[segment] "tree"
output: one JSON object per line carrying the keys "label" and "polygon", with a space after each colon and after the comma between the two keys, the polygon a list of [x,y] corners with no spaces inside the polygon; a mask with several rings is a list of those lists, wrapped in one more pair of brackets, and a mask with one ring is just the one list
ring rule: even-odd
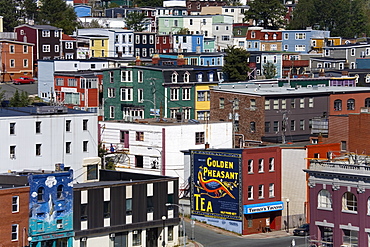
{"label": "tree", "polygon": [[176,33],[180,35],[185,35],[189,34],[189,29],[187,28],[182,28]]}
{"label": "tree", "polygon": [[17,9],[17,5],[15,0],[0,0],[0,14],[3,18],[3,28],[5,32],[13,32],[15,27],[19,24],[19,16],[20,18],[19,12]]}
{"label": "tree", "polygon": [[28,20],[33,20],[37,19],[38,11],[38,9],[36,1],[32,0],[25,0],[20,2],[20,6],[21,12],[20,13],[21,17],[26,24]]}
{"label": "tree", "polygon": [[27,106],[31,103],[27,92],[23,91],[22,93],[19,93],[17,89],[11,98],[10,97],[10,101],[9,105],[12,107],[23,107]]}
{"label": "tree", "polygon": [[146,27],[147,23],[147,19],[145,13],[137,12],[129,12],[124,19],[126,24],[126,26],[129,30],[133,30],[136,32],[142,32]]}
{"label": "tree", "polygon": [[250,69],[247,62],[249,57],[249,54],[245,49],[241,48],[237,48],[234,46],[228,46],[226,50],[225,49],[226,54],[224,60],[225,58],[225,63],[223,67],[223,72],[225,72],[228,77],[229,81],[242,81],[247,80]]}
{"label": "tree", "polygon": [[277,73],[276,68],[276,67],[273,63],[269,62],[268,62],[263,65],[263,75],[264,75],[266,79],[271,79],[275,77]]}
{"label": "tree", "polygon": [[278,0],[255,0],[250,3],[250,9],[244,13],[245,15],[244,21],[252,19],[255,20],[257,26],[262,26],[266,29],[277,29],[285,26],[285,20],[284,18],[286,14],[286,9],[284,5]]}
{"label": "tree", "polygon": [[140,7],[150,6],[151,7],[163,7],[163,0],[137,0],[135,1],[135,5],[136,5]]}
{"label": "tree", "polygon": [[67,5],[64,0],[42,0],[42,6],[41,6],[37,21],[38,24],[44,24],[51,25],[57,27],[62,28],[66,34],[72,34],[78,25],[77,16],[72,6]]}

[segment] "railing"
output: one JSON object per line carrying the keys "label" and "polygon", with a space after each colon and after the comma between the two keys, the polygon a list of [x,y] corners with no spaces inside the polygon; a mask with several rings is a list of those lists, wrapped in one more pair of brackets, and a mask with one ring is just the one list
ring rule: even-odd
{"label": "railing", "polygon": [[310,170],[324,171],[325,170],[340,172],[340,171],[344,172],[369,173],[370,176],[370,164],[366,163],[362,165],[350,164],[348,162],[344,163],[323,162],[317,161],[312,160],[310,164]]}

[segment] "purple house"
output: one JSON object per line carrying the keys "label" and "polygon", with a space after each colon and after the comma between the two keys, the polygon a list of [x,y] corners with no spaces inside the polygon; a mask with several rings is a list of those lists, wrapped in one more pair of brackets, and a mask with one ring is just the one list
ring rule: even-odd
{"label": "purple house", "polygon": [[333,160],[312,160],[309,169],[305,170],[309,177],[308,184],[309,188],[310,212],[309,216],[310,222],[310,242],[319,246],[349,246],[353,247],[362,246],[369,246],[370,240],[370,168],[368,165],[366,157],[361,157],[358,155],[348,155],[348,156]]}

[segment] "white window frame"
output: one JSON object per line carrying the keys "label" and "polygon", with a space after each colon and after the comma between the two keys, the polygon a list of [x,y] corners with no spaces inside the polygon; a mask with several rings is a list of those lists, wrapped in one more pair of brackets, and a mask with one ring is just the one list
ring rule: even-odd
{"label": "white window frame", "polygon": [[144,90],[141,88],[139,88],[138,91],[138,102],[142,103],[144,99]]}
{"label": "white window frame", "polygon": [[182,88],[182,100],[190,100],[191,88]]}
{"label": "white window frame", "polygon": [[258,188],[258,193],[259,191],[258,198],[260,199],[264,198],[264,184],[260,184]]}
{"label": "white window frame", "polygon": [[132,82],[132,70],[123,70],[125,71],[121,71],[121,82]]}
{"label": "white window frame", "polygon": [[115,117],[115,107],[113,106],[109,106],[109,117],[112,119],[116,118]]}
{"label": "white window frame", "polygon": [[253,191],[254,193],[253,189],[254,191],[253,185],[249,185],[248,188],[248,200],[253,200],[254,198],[254,194]]}
{"label": "white window frame", "polygon": [[43,52],[44,52],[47,53],[45,52],[50,52],[50,45],[43,45],[42,48]]}
{"label": "white window frame", "polygon": [[306,38],[306,33],[295,33],[295,40],[305,40]]}
{"label": "white window frame", "polygon": [[317,200],[318,205],[318,209],[332,209],[332,196],[328,190],[324,189],[323,189],[319,191],[318,196],[318,202]]}
{"label": "white window frame", "polygon": [[258,161],[258,172],[260,173],[264,173],[264,158],[260,158]]}
{"label": "white window frame", "polygon": [[[19,212],[19,196],[12,196],[12,213],[16,213]],[[13,210],[15,205],[16,209],[17,210]],[[15,198],[15,203],[14,201]]]}
{"label": "white window frame", "polygon": [[42,37],[50,37],[50,30],[42,30]]}
{"label": "white window frame", "polygon": [[275,183],[270,183],[269,186],[269,198],[271,198],[275,197],[274,184]]}
{"label": "white window frame", "polygon": [[133,88],[126,87],[122,87],[121,89],[120,87],[120,100],[123,101],[133,101]]}
{"label": "white window frame", "polygon": [[[19,229],[19,225],[17,224],[12,224],[11,227],[11,240],[14,241],[18,241]],[[13,234],[15,234],[14,238],[13,235]],[[15,227],[15,229],[12,228]]]}
{"label": "white window frame", "polygon": [[171,101],[175,101],[179,100],[179,88],[170,88],[170,99]]}

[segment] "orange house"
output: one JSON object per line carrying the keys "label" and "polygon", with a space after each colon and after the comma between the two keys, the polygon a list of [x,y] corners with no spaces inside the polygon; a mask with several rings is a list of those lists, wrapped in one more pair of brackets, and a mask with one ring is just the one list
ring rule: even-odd
{"label": "orange house", "polygon": [[370,107],[370,98],[369,94],[370,92],[370,88],[356,88],[356,91],[348,87],[348,92],[344,91],[340,93],[331,94],[329,98],[330,103],[329,106],[329,115],[346,115],[352,113],[359,113],[362,107]]}
{"label": "orange house", "polygon": [[34,44],[16,41],[8,40],[0,40],[0,81],[3,82],[11,81],[18,78],[22,76],[33,77],[34,72],[33,69],[33,48]]}

